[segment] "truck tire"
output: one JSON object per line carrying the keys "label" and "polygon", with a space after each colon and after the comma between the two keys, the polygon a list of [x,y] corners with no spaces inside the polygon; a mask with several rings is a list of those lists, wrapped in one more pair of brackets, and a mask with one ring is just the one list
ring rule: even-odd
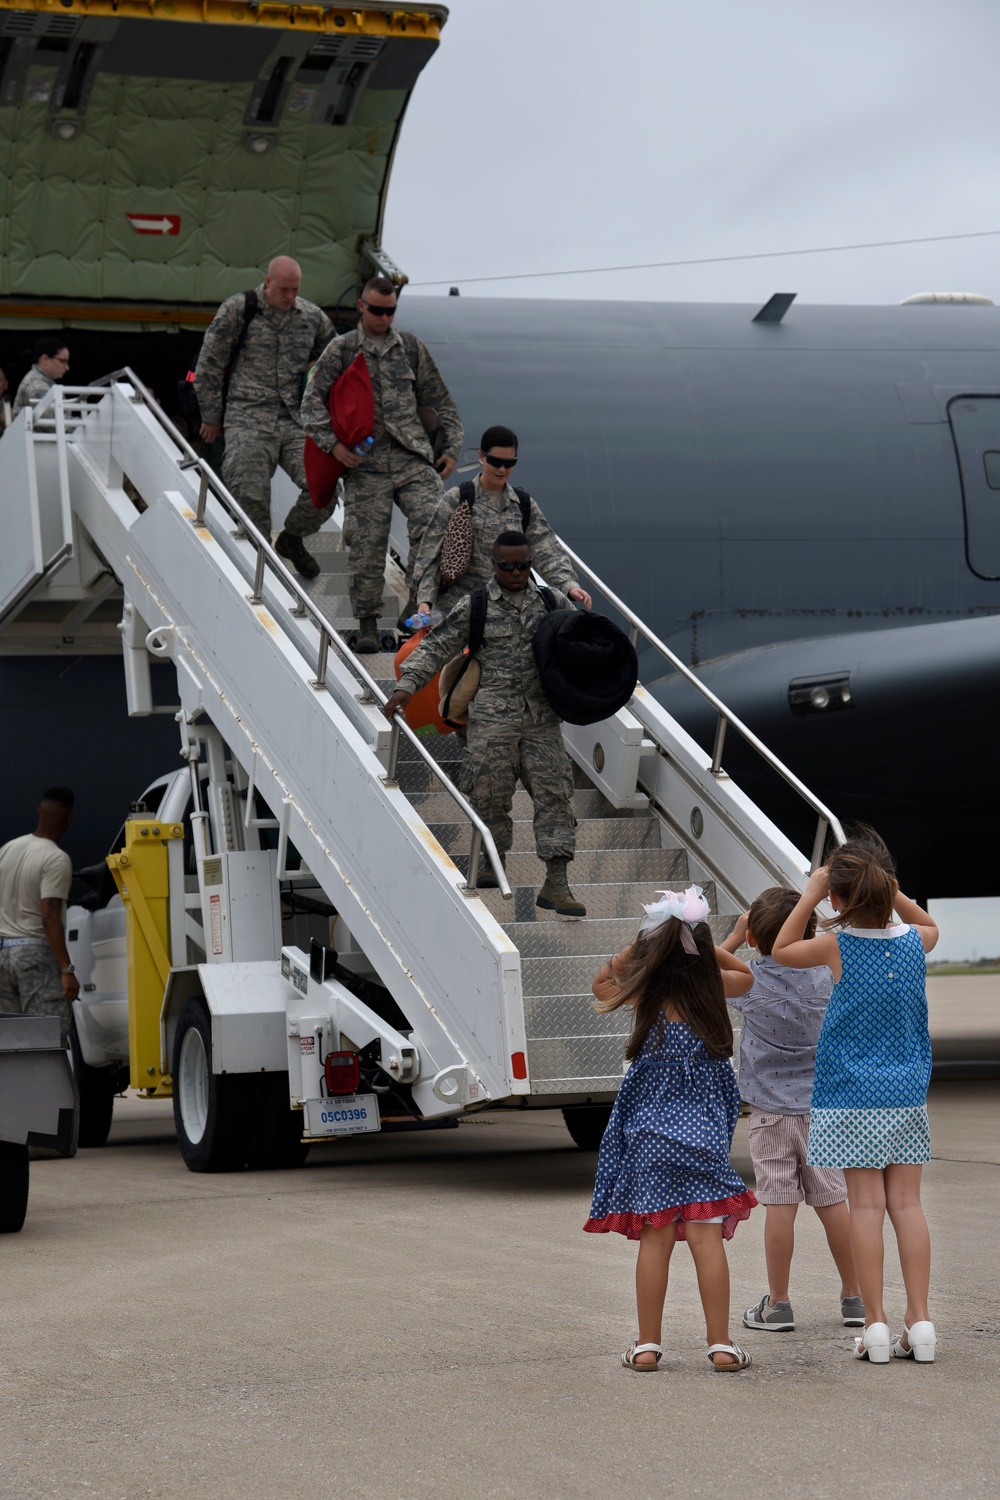
{"label": "truck tire", "polygon": [[257,1096],[247,1162],[252,1169],[273,1170],[297,1168],[304,1165],[310,1147],[302,1139],[304,1120],[303,1112],[290,1110],[289,1102],[288,1073],[265,1073],[255,1078]]}
{"label": "truck tire", "polygon": [[612,1105],[589,1105],[563,1108],[562,1112],[569,1134],[576,1145],[582,1150],[593,1151],[598,1150],[612,1110]]}
{"label": "truck tire", "polygon": [[29,1185],[29,1157],[27,1145],[0,1141],[0,1233],[17,1233],[23,1226],[27,1209]]}
{"label": "truck tire", "polygon": [[195,996],[185,1003],[177,1025],[172,1058],[173,1110],[180,1152],[189,1170],[196,1172],[225,1172],[240,1170],[247,1161],[253,1117],[255,1075],[217,1075],[212,1072],[212,1035],[211,1018],[205,1000]]}
{"label": "truck tire", "polygon": [[78,1088],[80,1109],[78,1143],[79,1147],[94,1148],[103,1147],[107,1141],[112,1121],[115,1095],[121,1090],[121,1068],[96,1068],[86,1063],[83,1057],[76,1026],[75,1018],[71,1011],[70,1040],[73,1070]]}

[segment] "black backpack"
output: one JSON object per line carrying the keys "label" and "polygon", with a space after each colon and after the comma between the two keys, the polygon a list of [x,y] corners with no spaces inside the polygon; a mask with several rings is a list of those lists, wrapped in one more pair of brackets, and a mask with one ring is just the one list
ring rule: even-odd
{"label": "black backpack", "polygon": [[[530,522],[531,508],[531,497],[527,491],[519,487],[514,487],[514,492],[517,497],[521,514],[522,524],[522,531],[527,534]],[[459,494],[460,500],[466,502],[471,512],[474,500],[475,486],[474,481],[465,480],[459,486]]]}
{"label": "black backpack", "polygon": [[[177,382],[177,392],[178,410],[187,423],[192,434],[197,434],[203,420],[194,386],[196,363],[189,370],[183,380]],[[244,291],[244,306],[242,326],[223,375],[222,404],[223,420],[230,376],[233,366],[244,345],[250,324],[260,308],[256,288]]]}
{"label": "black backpack", "polygon": [[[458,669],[440,705],[441,717],[453,728],[464,727],[464,721],[453,721],[449,716],[452,700],[455,690],[471,663],[476,659],[484,638],[487,609],[487,588],[481,585],[470,593],[470,608],[468,648],[458,660]],[[555,597],[549,588],[540,586],[539,590],[548,613],[558,609]]]}

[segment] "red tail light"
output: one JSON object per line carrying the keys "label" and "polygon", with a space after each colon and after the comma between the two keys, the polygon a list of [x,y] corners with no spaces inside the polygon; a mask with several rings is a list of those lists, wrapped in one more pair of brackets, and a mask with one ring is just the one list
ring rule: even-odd
{"label": "red tail light", "polygon": [[349,1095],[357,1092],[360,1081],[360,1067],[358,1055],[354,1051],[328,1052],[325,1061],[325,1076],[328,1093],[332,1096]]}

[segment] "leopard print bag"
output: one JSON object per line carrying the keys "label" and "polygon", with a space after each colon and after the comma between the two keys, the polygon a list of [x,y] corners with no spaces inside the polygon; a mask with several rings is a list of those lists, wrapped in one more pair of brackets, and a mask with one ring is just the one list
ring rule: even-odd
{"label": "leopard print bag", "polygon": [[473,555],[474,535],[471,500],[462,495],[447,525],[442,540],[439,558],[439,570],[440,582],[443,587],[450,587],[463,577],[470,567]]}

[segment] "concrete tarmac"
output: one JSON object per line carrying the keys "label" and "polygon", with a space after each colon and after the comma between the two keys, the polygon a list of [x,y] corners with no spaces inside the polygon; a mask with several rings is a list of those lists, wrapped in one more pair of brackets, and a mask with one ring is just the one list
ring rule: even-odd
{"label": "concrete tarmac", "polygon": [[[315,1148],[302,1171],[196,1177],[182,1166],[167,1105],[121,1101],[107,1148],[33,1162],[30,1211],[22,1234],[0,1238],[4,1331],[0,1354],[0,1495],[5,1500],[87,1496],[91,1500],[317,1500],[321,1497],[581,1497],[634,1496],[845,1497],[975,1496],[995,1493],[1000,1321],[996,1249],[1000,1222],[1000,1082],[933,1084],[930,1101],[935,1156],[923,1179],[934,1248],[933,1311],[941,1341],[937,1363],[871,1366],[851,1358],[852,1334],[840,1326],[835,1275],[816,1216],[802,1209],[792,1286],[797,1331],[767,1334],[740,1329],[740,1312],[763,1294],[762,1209],[738,1229],[730,1248],[735,1336],[754,1353],[754,1368],[736,1377],[711,1374],[690,1254],[677,1246],[668,1296],[662,1371],[647,1379],[620,1368],[619,1354],[634,1334],[633,1247],[618,1236],[583,1235],[596,1157],[571,1145],[559,1113],[482,1116],[448,1132],[361,1138]],[[887,1233],[887,1303],[897,1327],[905,1304],[891,1231]],[[734,1146],[735,1166],[752,1182],[743,1121]]]}

